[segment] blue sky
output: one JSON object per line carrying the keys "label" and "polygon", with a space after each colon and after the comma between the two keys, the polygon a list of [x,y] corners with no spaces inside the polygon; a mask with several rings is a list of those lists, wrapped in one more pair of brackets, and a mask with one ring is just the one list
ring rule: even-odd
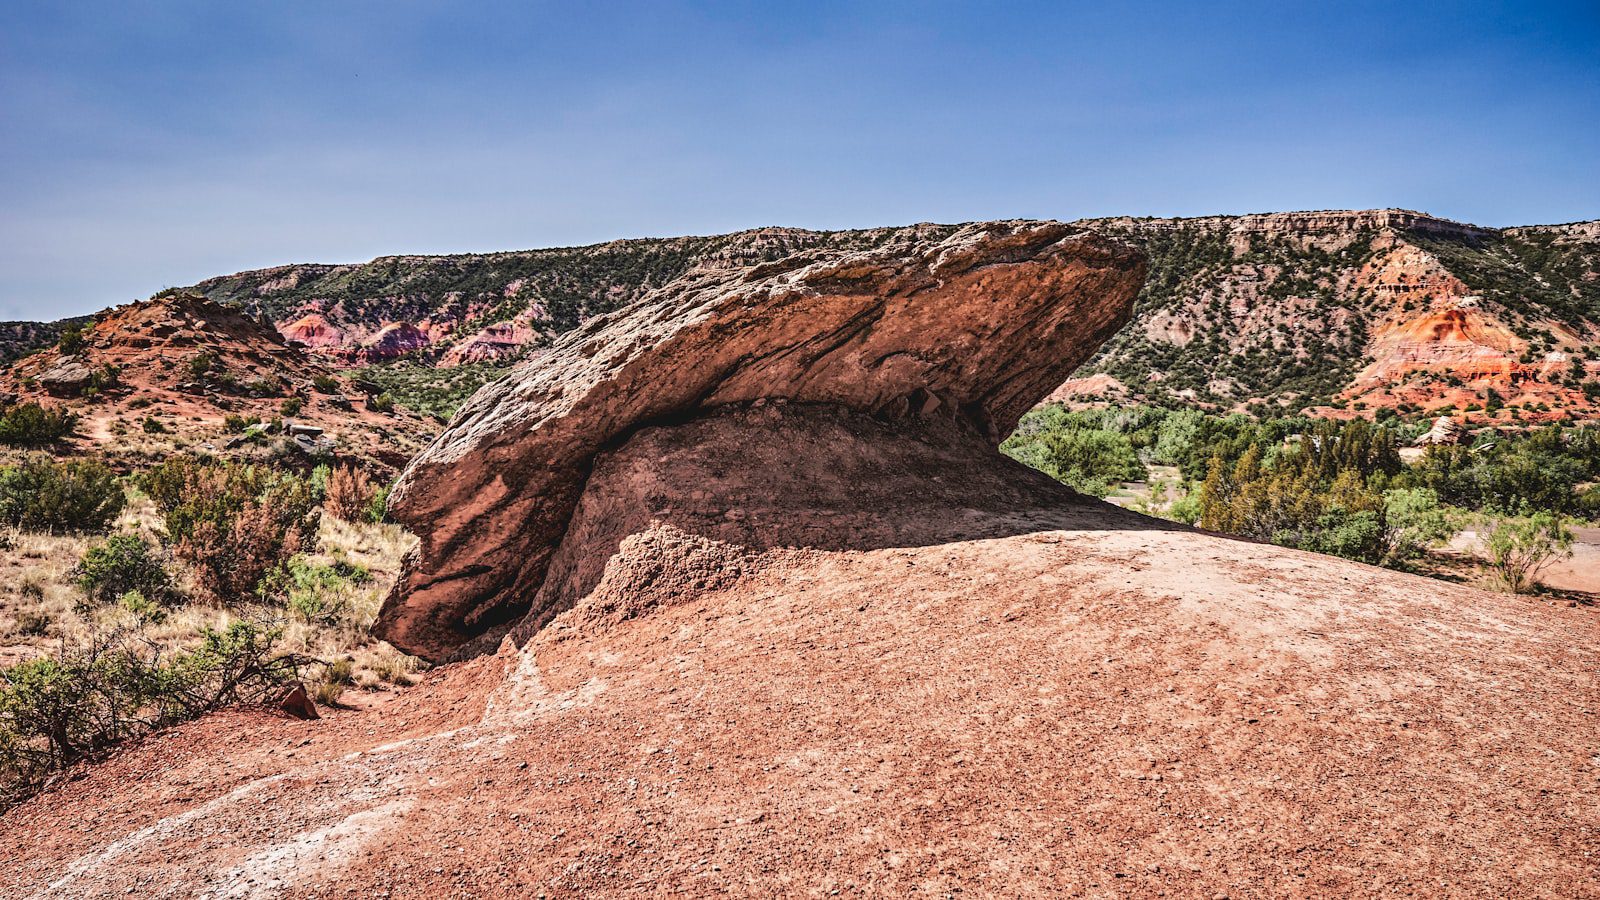
{"label": "blue sky", "polygon": [[1503,3],[694,3],[146,2],[0,2],[0,318],[52,318],[94,310],[216,274],[286,262],[363,260],[381,254],[451,252],[580,244],[618,237],[721,232],[771,223],[826,228],[1023,216],[1171,215],[1400,205],[1492,226],[1600,218],[1600,3]]}

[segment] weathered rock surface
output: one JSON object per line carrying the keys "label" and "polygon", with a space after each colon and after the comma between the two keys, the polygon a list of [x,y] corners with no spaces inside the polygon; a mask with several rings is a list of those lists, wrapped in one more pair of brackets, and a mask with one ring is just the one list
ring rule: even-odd
{"label": "weathered rock surface", "polygon": [[961,421],[998,444],[1024,411],[1053,388],[1126,320],[1144,275],[1143,258],[1128,246],[1059,223],[1002,222],[977,224],[934,236],[916,227],[888,233],[876,250],[803,253],[770,263],[697,270],[623,310],[592,321],[465,404],[452,426],[407,468],[391,495],[391,514],[419,534],[422,542],[379,616],[377,633],[407,651],[437,661],[482,635],[493,637],[530,612],[550,558],[566,527],[595,453],[639,427],[717,406],[770,398],[829,404],[891,417],[939,417]]}
{"label": "weathered rock surface", "polygon": [[89,386],[95,375],[80,356],[63,356],[42,370],[36,377],[37,383],[49,393],[55,396],[76,396]]}

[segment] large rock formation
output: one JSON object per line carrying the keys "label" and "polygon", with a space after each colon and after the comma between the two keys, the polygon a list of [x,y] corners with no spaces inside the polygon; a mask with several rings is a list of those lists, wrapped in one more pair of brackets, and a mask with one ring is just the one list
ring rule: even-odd
{"label": "large rock formation", "polygon": [[563,535],[595,454],[645,424],[687,417],[700,410],[770,398],[829,404],[889,417],[939,417],[961,422],[998,444],[1025,410],[1053,388],[1125,321],[1144,274],[1141,256],[1124,245],[1058,223],[1004,222],[971,225],[947,234],[913,228],[887,233],[879,248],[867,251],[818,251],[753,265],[696,271],[618,313],[596,319],[468,402],[449,429],[409,466],[391,495],[390,513],[418,533],[422,541],[380,615],[377,633],[406,650],[437,661],[481,637],[475,649],[492,649],[494,639],[522,616],[547,613],[535,601],[551,555]]}

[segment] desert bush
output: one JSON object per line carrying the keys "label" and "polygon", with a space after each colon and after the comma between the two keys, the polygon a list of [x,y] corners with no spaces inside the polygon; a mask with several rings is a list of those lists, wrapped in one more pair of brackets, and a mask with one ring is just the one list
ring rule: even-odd
{"label": "desert bush", "polygon": [[280,415],[287,417],[297,416],[302,410],[304,403],[303,399],[299,397],[291,397],[282,401],[280,405]]}
{"label": "desert bush", "polygon": [[1147,473],[1137,454],[1132,437],[1122,429],[1136,431],[1141,442],[1150,437],[1143,410],[1129,410],[1131,417],[1113,422],[1093,411],[1069,412],[1060,407],[1047,407],[1029,414],[1015,433],[1002,446],[1002,450],[1016,459],[1086,494],[1103,497],[1119,482],[1143,479]]}
{"label": "desert bush", "polygon": [[1527,593],[1537,582],[1540,574],[1551,562],[1571,556],[1575,537],[1563,516],[1547,511],[1538,511],[1526,516],[1492,516],[1485,520],[1484,546],[1488,554],[1490,567],[1500,585],[1510,593]]}
{"label": "desert bush", "polygon": [[140,591],[136,590],[130,590],[121,595],[117,600],[117,604],[125,610],[131,613],[142,623],[159,624],[167,619],[167,611],[159,602],[152,600]]}
{"label": "desert bush", "polygon": [[320,704],[330,706],[338,703],[346,688],[354,684],[354,665],[349,658],[341,658],[324,664],[320,680],[313,694],[315,701]]}
{"label": "desert bush", "polygon": [[238,414],[229,413],[224,418],[224,429],[231,433],[243,433],[251,426],[260,424],[260,418],[255,416],[246,417]]}
{"label": "desert bush", "polygon": [[1120,482],[1140,480],[1146,477],[1146,471],[1126,436],[1114,432],[1094,430],[1076,430],[1048,434],[1043,438],[1042,457],[1048,474],[1086,494],[1103,497]]}
{"label": "desert bush", "polygon": [[168,430],[165,425],[156,418],[147,416],[142,420],[142,429],[145,434],[166,434]]}
{"label": "desert bush", "polygon": [[56,442],[70,435],[76,427],[78,417],[61,409],[48,409],[35,402],[27,402],[7,407],[0,415],[0,444],[27,447],[39,447]]}
{"label": "desert bush", "polygon": [[385,413],[389,413],[393,411],[395,406],[395,400],[391,394],[385,392],[368,398],[367,403],[368,409],[376,412]]}
{"label": "desert bush", "polygon": [[1402,567],[1423,556],[1428,550],[1445,542],[1460,529],[1459,513],[1440,504],[1436,492],[1426,488],[1395,488],[1384,493],[1384,511],[1388,533],[1385,540],[1386,548],[1382,561],[1385,566]]}
{"label": "desert bush", "polygon": [[[388,483],[374,491],[364,512],[364,520],[375,525],[387,521],[387,504],[393,485]],[[1600,501],[1600,491],[1594,491],[1596,499]],[[1599,502],[1596,507],[1600,507]]]}
{"label": "desert bush", "polygon": [[349,587],[370,580],[370,573],[345,565],[318,565],[296,556],[271,576],[263,588],[263,593],[270,597],[280,598],[291,615],[308,624],[334,625],[346,618],[351,610]]}
{"label": "desert bush", "polygon": [[319,374],[313,378],[313,385],[314,389],[323,394],[334,394],[340,392],[340,384],[337,378],[327,374]]}
{"label": "desert bush", "polygon": [[314,543],[319,519],[314,491],[308,479],[257,465],[207,462],[188,457],[176,457],[144,474],[140,484],[163,513],[166,535],[178,557],[194,566],[198,588],[215,601],[237,603],[258,594],[264,580],[292,557]]}
{"label": "desert bush", "polygon": [[344,465],[330,470],[327,477],[324,507],[330,514],[342,521],[354,523],[366,520],[375,491],[370,478],[364,470],[354,466]]}
{"label": "desert bush", "polygon": [[58,340],[58,349],[62,354],[74,355],[82,351],[86,343],[85,328],[83,324],[73,323],[63,328]]}
{"label": "desert bush", "polygon": [[117,534],[87,550],[74,571],[77,583],[90,597],[103,602],[112,602],[131,592],[137,592],[151,602],[164,601],[171,592],[171,580],[161,561],[153,555],[144,540],[136,534]]}
{"label": "desert bush", "polygon": [[48,633],[53,620],[49,612],[41,609],[21,609],[14,612],[16,625],[15,629],[18,634],[29,637],[43,637]]}
{"label": "desert bush", "polygon": [[1201,514],[1201,501],[1199,489],[1194,489],[1173,501],[1166,510],[1165,517],[1177,522],[1192,525],[1198,522]]}
{"label": "desert bush", "polygon": [[43,600],[45,595],[45,582],[43,576],[38,571],[31,571],[23,575],[18,582],[18,592],[22,597],[32,600]]}
{"label": "desert bush", "polygon": [[279,630],[260,623],[238,620],[223,630],[205,629],[199,647],[164,658],[159,651],[118,631],[86,647],[0,669],[0,807],[27,795],[52,771],[98,754],[126,738],[189,719],[221,706],[265,700],[284,684],[297,680],[307,659],[275,653]]}
{"label": "desert bush", "polygon": [[101,462],[93,460],[71,460],[58,462],[45,456],[34,456],[15,466],[0,468],[0,521],[23,529],[45,531],[103,531],[118,517],[126,502],[123,488],[112,471]]}

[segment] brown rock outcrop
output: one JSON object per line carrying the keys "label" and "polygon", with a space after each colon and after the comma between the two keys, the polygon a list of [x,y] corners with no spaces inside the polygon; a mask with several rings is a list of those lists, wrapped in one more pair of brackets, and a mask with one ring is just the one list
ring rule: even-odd
{"label": "brown rock outcrop", "polygon": [[42,370],[36,377],[38,384],[50,394],[56,396],[77,396],[92,382],[94,373],[85,363],[83,359],[77,356],[63,356]]}
{"label": "brown rock outcrop", "polygon": [[364,359],[388,359],[426,348],[431,345],[432,339],[428,331],[421,327],[407,322],[388,323],[376,333],[361,344],[357,355]]}
{"label": "brown rock outcrop", "polygon": [[591,321],[503,380],[483,389],[461,410],[452,426],[407,468],[391,496],[390,512],[422,537],[375,628],[396,646],[431,659],[446,658],[481,636],[480,648],[531,612],[551,555],[564,533],[595,454],[645,424],[686,417],[698,410],[771,398],[828,404],[889,417],[939,417],[955,420],[997,444],[1026,409],[1057,385],[1125,320],[1145,274],[1141,254],[1125,245],[1057,222],[1000,222],[969,225],[941,237],[913,228],[888,233],[876,250],[819,250],[768,263],[697,269],[620,312]]}

